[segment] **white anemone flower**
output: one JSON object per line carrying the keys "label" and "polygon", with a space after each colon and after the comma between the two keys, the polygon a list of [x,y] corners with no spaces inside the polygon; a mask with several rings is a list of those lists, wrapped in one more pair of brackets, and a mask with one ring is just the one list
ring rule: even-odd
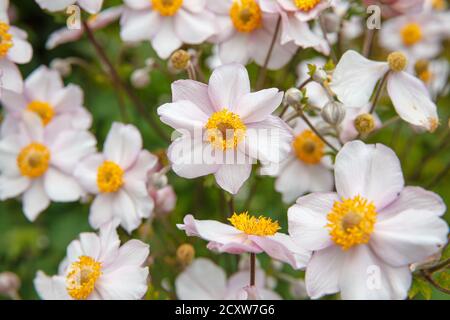
{"label": "white anemone flower", "polygon": [[50,125],[44,127],[40,118],[34,113],[25,111],[19,125],[17,133],[7,135],[0,140],[0,199],[3,200],[21,196],[24,214],[30,221],[34,221],[40,213],[48,207],[51,201],[58,202],[70,202],[79,200],[85,193],[80,185],[73,176],[74,167],[84,157],[95,152],[96,139],[90,132],[80,130],[55,128]]}
{"label": "white anemone flower", "polygon": [[446,207],[442,199],[436,194],[417,187],[405,187],[399,159],[392,150],[381,144],[367,145],[360,141],[353,141],[346,144],[337,155],[335,165],[335,175],[336,193],[314,193],[300,198],[288,211],[289,233],[299,246],[314,251],[306,269],[306,284],[308,295],[315,299],[325,295],[340,292],[342,299],[405,299],[412,280],[409,264],[422,261],[441,250],[447,241],[448,225],[441,217],[446,212]]}
{"label": "white anemone flower", "polygon": [[147,280],[149,272],[148,267],[143,267],[149,255],[149,246],[141,241],[133,239],[120,246],[120,241],[116,229],[116,223],[110,223],[100,229],[99,235],[92,233],[81,233],[78,239],[71,242],[67,248],[66,258],[61,262],[57,275],[49,276],[38,270],[34,283],[36,290],[41,298],[45,300],[140,300],[147,291]]}
{"label": "white anemone flower", "polygon": [[378,62],[369,60],[354,51],[350,50],[345,53],[337,65],[332,77],[330,85],[331,89],[336,93],[340,101],[347,107],[361,107],[366,105],[369,101],[375,86],[380,79],[386,77],[387,91],[396,111],[403,120],[413,125],[432,131],[436,129],[439,123],[436,104],[431,100],[429,92],[423,82],[410,74],[404,71],[407,66],[408,61],[404,54],[400,52],[394,52],[389,55],[386,62]]}
{"label": "white anemone flower", "polygon": [[143,218],[149,218],[154,208],[154,203],[147,190],[147,174],[157,163],[157,157],[143,149],[142,136],[136,127],[114,122],[104,144],[103,153],[96,153],[85,158],[77,166],[74,174],[84,188],[90,193],[96,195],[90,209],[89,221],[91,226],[96,229],[117,218],[126,231],[130,233],[139,226]]}
{"label": "white anemone flower", "polygon": [[150,41],[154,49],[160,58],[167,59],[171,53],[185,44],[201,44],[216,32],[214,15],[206,9],[206,0],[175,0],[171,1],[161,0],[124,0],[126,6],[121,19],[121,39],[128,42]]}
{"label": "white anemone flower", "polygon": [[63,11],[68,7],[75,4],[80,6],[82,9],[91,14],[96,14],[101,10],[104,0],[36,0],[37,4],[43,9],[53,12]]}

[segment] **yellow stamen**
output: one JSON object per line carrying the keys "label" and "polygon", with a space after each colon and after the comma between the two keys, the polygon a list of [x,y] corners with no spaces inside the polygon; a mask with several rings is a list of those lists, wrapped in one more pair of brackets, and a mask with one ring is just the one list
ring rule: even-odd
{"label": "yellow stamen", "polygon": [[417,23],[409,23],[402,27],[401,32],[402,41],[405,46],[411,46],[417,43],[422,40],[423,35],[422,34],[421,26]]}
{"label": "yellow stamen", "polygon": [[376,208],[374,204],[366,199],[358,195],[350,199],[342,199],[342,201],[336,201],[327,216],[328,223],[325,227],[329,228],[329,232],[332,239],[336,244],[341,246],[343,250],[347,250],[355,245],[368,243],[370,236],[373,231],[377,216]]}
{"label": "yellow stamen", "polygon": [[432,3],[433,10],[434,9],[440,11],[445,10],[447,7],[446,1],[444,0],[433,0]]}
{"label": "yellow stamen", "polygon": [[0,58],[5,56],[13,45],[12,36],[8,31],[9,31],[10,27],[6,22],[0,21]]}
{"label": "yellow stamen", "polygon": [[50,104],[45,102],[37,101],[33,101],[28,104],[27,109],[28,110],[35,113],[36,114],[40,117],[45,127],[52,119],[54,115],[54,110]]}
{"label": "yellow stamen", "polygon": [[94,289],[96,282],[102,273],[101,270],[101,263],[96,261],[90,257],[86,256],[80,256],[78,260],[72,263],[69,268],[66,277],[66,289],[70,296],[75,299],[80,300],[87,299]]}
{"label": "yellow stamen", "polygon": [[221,110],[212,114],[207,123],[205,127],[207,130],[207,137],[210,142],[214,147],[222,150],[227,149],[236,148],[239,142],[245,137],[246,127],[243,123],[238,115],[225,109]]}
{"label": "yellow stamen", "polygon": [[309,11],[313,9],[319,4],[321,0],[294,0],[295,5],[301,10],[304,11]]}
{"label": "yellow stamen", "polygon": [[106,193],[110,193],[115,192],[120,189],[124,182],[123,179],[124,172],[122,168],[114,162],[110,161],[106,161],[98,168],[97,175],[97,184],[100,192]]}
{"label": "yellow stamen", "polygon": [[151,0],[152,4],[154,10],[158,11],[160,15],[165,16],[171,16],[175,15],[182,5],[183,4],[183,0]]}
{"label": "yellow stamen", "polygon": [[273,221],[269,218],[261,216],[257,218],[248,214],[248,212],[244,212],[239,214],[234,213],[231,218],[228,219],[234,227],[240,230],[249,235],[264,236],[270,236],[276,234],[280,227],[277,221]]}
{"label": "yellow stamen", "polygon": [[251,32],[258,28],[262,26],[262,14],[259,6],[255,0],[234,0],[229,13],[234,26],[239,32]]}
{"label": "yellow stamen", "polygon": [[308,164],[315,164],[319,163],[324,155],[324,151],[325,145],[323,141],[315,134],[310,130],[305,130],[294,139],[293,144],[294,151],[298,159]]}
{"label": "yellow stamen", "polygon": [[49,166],[50,160],[50,152],[48,148],[42,144],[33,142],[21,150],[17,158],[17,164],[22,175],[31,178],[37,178],[43,175],[47,170]]}

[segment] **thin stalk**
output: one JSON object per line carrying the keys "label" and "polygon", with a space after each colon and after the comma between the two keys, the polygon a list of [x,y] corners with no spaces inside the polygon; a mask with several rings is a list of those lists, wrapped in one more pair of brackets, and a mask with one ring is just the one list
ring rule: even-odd
{"label": "thin stalk", "polygon": [[250,256],[250,286],[255,286],[256,272],[256,255],[255,253],[251,253]]}
{"label": "thin stalk", "polygon": [[298,115],[302,118],[314,133],[329,147],[335,152],[337,153],[339,151],[333,145],[326,140],[323,136],[314,126],[310,121],[304,114],[302,111],[299,111]]}
{"label": "thin stalk", "polygon": [[267,68],[268,64],[270,60],[279,31],[281,23],[281,16],[279,16],[276,25],[273,37],[271,41],[270,46],[265,59],[264,64],[260,72],[260,74],[257,81],[256,87],[257,89],[261,89],[264,84],[265,78],[266,80]]}
{"label": "thin stalk", "polygon": [[375,93],[374,98],[372,102],[371,107],[369,113],[372,114],[375,110],[380,97],[383,90],[385,86],[387,79],[388,76],[390,72],[386,72],[379,84]]}
{"label": "thin stalk", "polygon": [[445,288],[443,287],[433,279],[432,275],[427,272],[428,271],[422,270],[421,273],[422,276],[431,284],[437,289],[442,292],[447,293],[445,294],[450,294],[450,289]]}
{"label": "thin stalk", "polygon": [[365,34],[364,42],[362,52],[363,56],[368,58],[369,56],[370,58],[371,50],[372,50],[374,37],[375,37],[376,29],[367,29],[367,30]]}

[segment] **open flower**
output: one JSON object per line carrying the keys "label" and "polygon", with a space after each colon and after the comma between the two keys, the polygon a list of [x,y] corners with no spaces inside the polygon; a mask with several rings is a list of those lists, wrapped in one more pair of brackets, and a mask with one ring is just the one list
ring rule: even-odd
{"label": "open flower", "polygon": [[361,107],[366,105],[372,95],[375,86],[380,78],[386,77],[387,87],[387,91],[396,110],[400,117],[407,122],[413,125],[424,128],[430,131],[434,131],[438,125],[437,107],[431,99],[428,91],[423,82],[403,70],[406,68],[408,62],[404,54],[398,52],[394,52],[389,55],[386,62],[377,62],[366,59],[357,52],[350,50],[344,54],[335,69],[330,86],[337,95],[340,101],[347,107]]}
{"label": "open flower", "polygon": [[171,1],[161,0],[124,0],[126,7],[121,19],[121,37],[124,41],[135,42],[147,40],[151,42],[154,49],[161,58],[165,59],[169,57],[172,52],[181,47],[183,43],[190,44],[200,44],[206,40],[216,32],[215,28],[214,15],[210,12],[206,10],[206,1],[192,0],[175,0]]}
{"label": "open flower", "polygon": [[434,99],[440,96],[445,96],[448,92],[450,88],[447,85],[447,80],[450,73],[450,65],[448,61],[444,58],[434,60],[430,61],[424,60],[418,60],[414,66],[416,76],[426,85]]}
{"label": "open flower", "polygon": [[194,178],[214,173],[217,182],[223,189],[231,193],[236,194],[242,185],[249,177],[254,159],[269,162],[278,163],[284,159],[289,151],[292,137],[289,127],[278,117],[270,115],[281,103],[283,94],[275,88],[267,89],[251,93],[249,80],[247,71],[243,66],[235,64],[221,66],[214,70],[209,81],[209,85],[190,80],[180,80],[172,83],[172,92],[173,102],[162,105],[157,109],[162,121],[181,132],[182,136],[176,139],[169,148],[168,156],[172,164],[173,170],[180,176],[186,178]]}
{"label": "open flower", "polygon": [[260,253],[264,252],[273,258],[289,264],[295,269],[303,268],[306,264],[311,254],[295,244],[289,235],[277,232],[280,228],[279,224],[269,218],[251,216],[247,212],[239,214],[234,213],[232,217],[228,219],[232,225],[226,224],[211,220],[197,220],[191,215],[184,216],[184,224],[177,225],[178,228],[185,231],[188,236],[196,236],[208,241],[208,248],[215,251],[233,254],[252,253]]}
{"label": "open flower", "polygon": [[[218,44],[220,61],[223,63],[237,62],[245,65],[253,60],[260,66],[264,65],[270,48],[277,24],[278,14],[262,12],[259,0],[224,0],[222,1],[208,1],[208,8],[215,13],[218,27],[216,35],[210,40]],[[279,33],[273,47],[272,53],[267,65],[268,69],[279,69],[289,62],[292,57],[296,52],[297,46],[292,43],[282,45],[280,41],[282,35]]]}
{"label": "open flower", "polygon": [[114,122],[105,142],[103,152],[91,155],[82,160],[77,167],[74,174],[88,192],[97,195],[90,209],[89,222],[95,230],[114,219],[119,219],[122,226],[130,233],[139,226],[142,218],[149,218],[155,205],[148,193],[146,184],[148,171],[156,165],[158,159],[149,152],[142,149],[142,138],[137,128],[132,125],[126,125]]}
{"label": "open flower", "polygon": [[45,0],[36,0],[37,4],[43,9],[48,10],[52,12],[62,11],[71,5],[75,4],[79,5],[82,9],[91,14],[97,14],[101,9],[103,4],[103,0]]}
{"label": "open flower", "polygon": [[34,283],[35,288],[41,298],[46,300],[137,300],[142,298],[147,290],[148,267],[143,266],[149,254],[149,246],[141,241],[132,239],[120,246],[120,241],[116,229],[116,223],[110,223],[100,229],[99,235],[92,233],[81,233],[78,240],[73,240],[67,248],[67,256],[59,265],[58,275],[48,276],[43,271],[38,271]]}
{"label": "open flower", "polygon": [[324,295],[340,292],[343,299],[405,299],[411,283],[411,275],[409,264],[423,260],[440,250],[447,241],[448,226],[440,217],[446,210],[445,204],[438,195],[418,187],[405,187],[399,160],[392,150],[381,144],[367,145],[360,141],[354,141],[346,144],[337,155],[335,165],[335,173],[336,193],[314,193],[300,198],[288,211],[289,231],[294,241],[303,247],[314,251],[306,270],[306,282],[308,294],[313,298],[318,298]]}
{"label": "open flower", "polygon": [[2,135],[17,131],[19,120],[22,116],[24,110],[32,112],[39,116],[44,126],[50,125],[64,129],[78,129],[82,130],[87,129],[91,126],[92,118],[91,114],[83,107],[83,92],[79,86],[71,84],[65,87],[61,78],[58,72],[47,68],[46,66],[41,66],[28,76],[25,82],[22,94],[6,91],[0,96],[0,100],[6,111],[6,116],[2,126]]}
{"label": "open flower", "polygon": [[[227,279],[225,271],[210,260],[203,258],[197,258],[176,278],[175,282],[177,297],[181,300],[245,300],[250,297],[245,289],[248,285],[249,281],[249,270],[241,270],[233,274]],[[266,276],[263,270],[259,268],[256,271],[256,280],[255,285],[259,295],[262,299],[273,300],[280,300],[281,298],[277,293],[271,290],[266,287]]]}
{"label": "open flower", "polygon": [[24,214],[30,221],[34,221],[40,213],[48,207],[51,201],[60,202],[70,202],[79,200],[84,193],[83,189],[72,175],[76,164],[84,157],[95,152],[96,137],[86,131],[69,129],[63,130],[54,130],[50,126],[45,128],[38,116],[30,112],[24,112],[23,119],[20,123],[17,133],[7,135],[0,140],[0,199],[3,200],[20,196],[22,198]]}

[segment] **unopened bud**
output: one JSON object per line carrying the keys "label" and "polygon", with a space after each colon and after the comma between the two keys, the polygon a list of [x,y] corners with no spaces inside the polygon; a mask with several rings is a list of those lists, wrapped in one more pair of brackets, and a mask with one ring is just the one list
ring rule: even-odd
{"label": "unopened bud", "polygon": [[322,117],[324,121],[333,126],[337,126],[338,125],[344,120],[346,112],[344,107],[342,103],[335,101],[329,101],[323,108],[321,112],[321,117]]}
{"label": "unopened bud", "polygon": [[20,279],[15,273],[9,272],[3,272],[1,273],[0,274],[0,294],[6,295],[12,297],[10,298],[15,298],[19,289],[21,285],[21,283]]}
{"label": "unopened bud", "polygon": [[179,246],[176,252],[176,257],[178,262],[185,266],[189,265],[191,263],[195,256],[195,250],[193,246],[190,244],[186,243]]}
{"label": "unopened bud", "polygon": [[187,69],[190,63],[191,55],[186,51],[181,49],[176,51],[175,51],[170,58],[170,63],[173,68],[179,70],[183,70]]}
{"label": "unopened bud", "polygon": [[389,54],[387,60],[390,69],[393,71],[399,72],[404,70],[406,68],[408,61],[405,55],[401,52],[396,51]]}
{"label": "unopened bud", "polygon": [[312,77],[313,80],[319,83],[322,83],[328,80],[328,75],[326,71],[322,69],[317,69],[314,73]]}
{"label": "unopened bud", "polygon": [[375,127],[375,122],[374,118],[371,114],[367,113],[357,116],[354,121],[354,125],[356,130],[361,134],[367,134],[371,132],[372,132]]}
{"label": "unopened bud", "polygon": [[70,63],[67,59],[55,58],[50,63],[50,68],[57,71],[62,77],[64,77],[68,76],[72,72],[72,68]]}
{"label": "unopened bud", "polygon": [[133,72],[130,79],[132,84],[135,88],[142,88],[146,86],[150,83],[150,76],[148,71],[147,68],[141,68],[143,69],[138,69]]}
{"label": "unopened bud", "polygon": [[294,106],[298,106],[302,100],[303,98],[303,94],[299,89],[295,88],[290,88],[285,92],[284,99],[284,103],[287,105]]}

